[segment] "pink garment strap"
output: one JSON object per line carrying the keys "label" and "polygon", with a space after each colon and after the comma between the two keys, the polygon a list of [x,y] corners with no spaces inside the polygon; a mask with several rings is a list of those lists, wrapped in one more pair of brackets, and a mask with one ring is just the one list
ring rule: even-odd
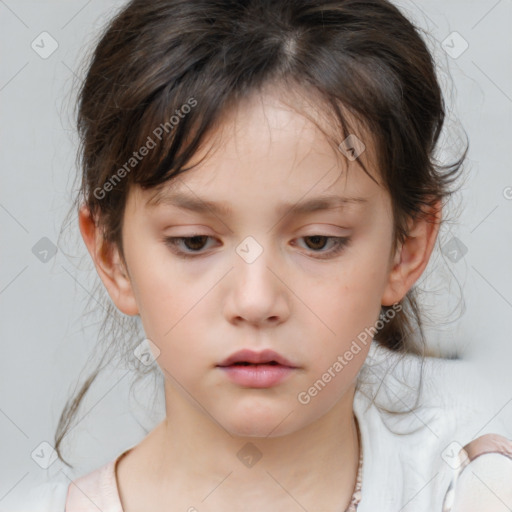
{"label": "pink garment strap", "polygon": [[358,440],[359,440],[360,454],[358,467],[355,486],[354,489],[349,506],[346,508],[345,512],[356,512],[362,497],[362,483],[363,461],[363,449],[360,430],[358,421],[356,416],[354,416],[357,430]]}
{"label": "pink garment strap", "polygon": [[479,456],[488,453],[499,453],[507,456],[512,459],[512,441],[501,435],[492,433],[489,433],[481,436],[466,444],[459,454],[462,466],[464,467]]}

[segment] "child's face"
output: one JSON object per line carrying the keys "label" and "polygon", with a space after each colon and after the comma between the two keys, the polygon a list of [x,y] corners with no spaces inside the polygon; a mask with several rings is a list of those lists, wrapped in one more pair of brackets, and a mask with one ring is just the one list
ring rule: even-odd
{"label": "child's face", "polygon": [[[391,286],[392,213],[389,194],[340,152],[337,156],[319,129],[295,111],[279,103],[275,95],[252,99],[224,124],[219,148],[196,168],[181,175],[172,185],[172,193],[224,205],[231,213],[181,209],[168,202],[146,206],[156,190],[131,189],[127,203],[123,228],[123,243],[131,286],[118,294],[133,294],[131,314],[139,313],[147,336],[160,349],[157,361],[166,376],[166,399],[174,412],[180,407],[214,420],[236,435],[282,435],[314,422],[347,398],[366,356],[382,304],[390,305],[402,298],[406,290]],[[295,365],[279,383],[257,387],[234,382],[218,364],[240,349],[276,351]],[[283,204],[299,204],[326,196],[361,197],[366,202],[350,202],[339,206],[299,214]],[[376,168],[372,167],[368,140],[367,149],[361,156],[369,172],[380,181]],[[189,237],[195,235],[210,237],[177,242],[176,246],[167,245],[164,237]],[[350,237],[350,243],[335,254],[335,239],[313,237]],[[171,249],[200,254],[186,260]],[[206,153],[200,152],[194,162]],[[316,389],[310,389],[320,379]]]}

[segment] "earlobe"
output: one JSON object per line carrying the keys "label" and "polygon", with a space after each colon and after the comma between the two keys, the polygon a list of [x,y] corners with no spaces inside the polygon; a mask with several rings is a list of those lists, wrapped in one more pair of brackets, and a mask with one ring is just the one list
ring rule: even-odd
{"label": "earlobe", "polygon": [[101,229],[96,223],[87,206],[82,206],[79,211],[79,226],[82,237],[95,266],[99,276],[116,307],[124,314],[132,316],[139,313],[132,287],[131,280],[120,256],[119,250],[116,246],[105,241]]}
{"label": "earlobe", "polygon": [[389,271],[387,283],[381,301],[382,305],[389,306],[402,300],[422,274],[428,263],[437,238],[441,219],[440,201],[429,210],[428,214],[409,221],[408,235],[402,244],[398,247]]}

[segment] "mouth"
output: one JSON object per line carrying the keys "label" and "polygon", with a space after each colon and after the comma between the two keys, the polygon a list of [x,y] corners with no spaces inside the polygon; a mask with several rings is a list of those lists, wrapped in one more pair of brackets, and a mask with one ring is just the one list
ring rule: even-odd
{"label": "mouth", "polygon": [[297,366],[283,356],[271,350],[264,350],[260,352],[256,352],[246,349],[244,349],[233,354],[218,365],[217,365],[232,382],[242,387],[249,388],[268,388],[278,385],[292,375],[297,368]]}
{"label": "mouth", "polygon": [[237,366],[280,366],[292,368],[296,368],[297,366],[280,354],[272,350],[268,349],[258,352],[253,351],[249,349],[244,349],[236,352],[224,360],[216,366],[222,367]]}

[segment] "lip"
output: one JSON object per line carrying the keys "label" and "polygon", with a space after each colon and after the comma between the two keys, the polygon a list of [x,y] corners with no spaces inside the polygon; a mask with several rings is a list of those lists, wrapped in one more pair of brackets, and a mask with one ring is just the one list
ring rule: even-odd
{"label": "lip", "polygon": [[217,365],[220,367],[229,367],[237,363],[247,362],[253,364],[261,364],[274,362],[283,367],[296,368],[296,366],[282,355],[272,350],[268,349],[258,352],[248,349],[243,349],[234,353]]}
{"label": "lip", "polygon": [[240,386],[250,388],[269,388],[280,383],[296,371],[294,368],[277,364],[272,365],[263,363],[255,365],[234,365],[219,367],[220,370],[234,383]]}
{"label": "lip", "polygon": [[[268,349],[258,352],[248,349],[244,349],[236,352],[217,365],[231,381],[243,387],[258,388],[268,388],[278,384],[291,375],[297,367],[287,359],[273,350]],[[245,365],[235,363],[251,363]]]}

